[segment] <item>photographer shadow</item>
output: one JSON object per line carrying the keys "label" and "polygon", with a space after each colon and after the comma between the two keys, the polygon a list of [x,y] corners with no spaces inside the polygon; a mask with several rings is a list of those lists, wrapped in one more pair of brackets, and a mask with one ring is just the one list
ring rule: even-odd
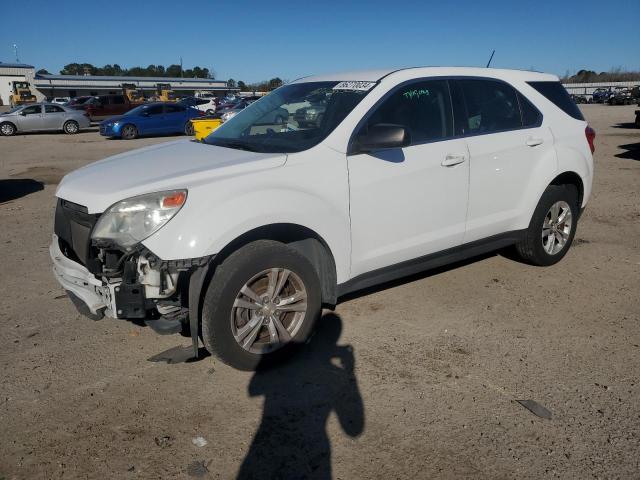
{"label": "photographer shadow", "polygon": [[354,356],[352,347],[337,345],[342,329],[342,321],[338,315],[330,312],[319,320],[316,333],[302,351],[287,363],[273,367],[258,368],[251,380],[248,389],[250,396],[264,396],[264,406],[261,422],[238,474],[238,479],[331,479],[331,451],[326,426],[329,415],[334,411],[344,433],[351,437],[359,436],[364,431],[364,408],[354,372]]}

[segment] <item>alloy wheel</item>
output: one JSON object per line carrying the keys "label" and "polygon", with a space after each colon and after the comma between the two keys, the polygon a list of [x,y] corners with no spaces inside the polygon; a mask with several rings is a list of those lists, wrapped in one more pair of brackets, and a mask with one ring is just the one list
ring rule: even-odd
{"label": "alloy wheel", "polygon": [[13,135],[15,133],[15,129],[12,124],[7,123],[6,124],[2,124],[0,127],[0,133],[2,133],[2,135],[9,136]]}
{"label": "alloy wheel", "polygon": [[304,321],[307,310],[307,293],[305,285],[297,274],[292,271],[282,268],[272,268],[263,271],[252,277],[240,290],[236,297],[231,312],[231,325],[232,333],[236,341],[243,349],[256,354],[268,353],[278,349],[289,343],[299,331]]}
{"label": "alloy wheel", "polygon": [[558,201],[551,206],[544,219],[542,230],[542,242],[545,252],[550,255],[554,255],[563,250],[570,237],[573,222],[571,209],[568,203],[564,201]]}

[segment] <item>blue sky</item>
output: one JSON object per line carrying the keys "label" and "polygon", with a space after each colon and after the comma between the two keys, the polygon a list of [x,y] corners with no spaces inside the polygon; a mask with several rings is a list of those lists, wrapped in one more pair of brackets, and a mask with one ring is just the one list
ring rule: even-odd
{"label": "blue sky", "polygon": [[[369,0],[337,1],[221,2],[213,0],[182,2],[160,0],[128,2],[53,0],[24,0],[11,3],[21,15],[19,22],[3,18],[0,28],[0,62],[14,62],[12,43],[18,44],[20,61],[57,73],[68,62],[85,62],[100,66],[115,62],[124,67],[178,63],[181,55],[185,68],[197,65],[215,70],[216,78],[253,82],[278,76],[290,80],[310,74],[345,70],[426,65],[485,66],[492,49],[496,49],[492,67],[534,69],[559,74],[584,68],[601,71],[619,67],[640,71],[640,0],[618,0],[613,5],[592,0],[570,1],[500,1],[400,2]],[[10,14],[6,7],[2,16]]]}

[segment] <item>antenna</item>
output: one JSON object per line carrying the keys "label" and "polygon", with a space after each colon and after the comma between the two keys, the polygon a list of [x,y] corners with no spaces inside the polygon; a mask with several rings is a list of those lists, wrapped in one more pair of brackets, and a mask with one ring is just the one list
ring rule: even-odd
{"label": "antenna", "polygon": [[486,68],[489,68],[491,62],[495,53],[495,49],[494,49],[486,66]]}
{"label": "antenna", "polygon": [[14,43],[13,46],[16,62],[16,63],[20,63],[18,56],[18,48],[17,44]]}

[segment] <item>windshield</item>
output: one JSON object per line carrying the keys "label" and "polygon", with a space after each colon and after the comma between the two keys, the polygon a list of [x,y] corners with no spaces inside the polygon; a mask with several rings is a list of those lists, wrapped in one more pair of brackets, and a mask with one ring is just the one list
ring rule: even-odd
{"label": "windshield", "polygon": [[360,82],[356,89],[352,89],[353,82],[310,82],[287,85],[252,103],[205,138],[205,143],[218,146],[265,153],[292,153],[306,150],[316,145],[329,135],[367,94],[375,84],[371,82]]}
{"label": "windshield", "polygon": [[20,110],[25,107],[23,105],[19,105],[12,108],[6,112],[7,114],[16,112]]}

